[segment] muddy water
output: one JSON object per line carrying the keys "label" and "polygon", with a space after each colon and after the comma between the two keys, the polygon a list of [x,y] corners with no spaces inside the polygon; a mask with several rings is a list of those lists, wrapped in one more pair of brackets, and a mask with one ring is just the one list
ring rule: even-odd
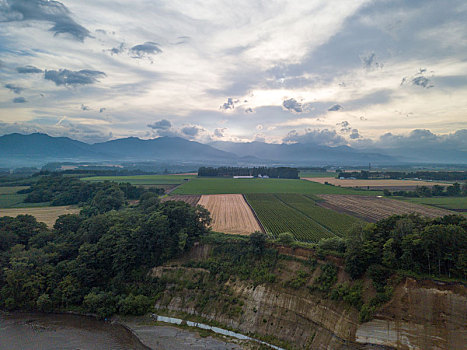
{"label": "muddy water", "polygon": [[92,318],[72,315],[60,315],[26,314],[21,313],[8,315],[0,314],[0,350],[96,350],[108,349],[123,350],[148,350],[129,330],[121,326],[98,321]]}

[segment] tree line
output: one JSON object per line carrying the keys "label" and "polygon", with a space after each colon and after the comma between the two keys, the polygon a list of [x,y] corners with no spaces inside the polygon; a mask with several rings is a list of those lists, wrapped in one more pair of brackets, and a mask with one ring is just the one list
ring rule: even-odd
{"label": "tree line", "polygon": [[360,170],[362,171],[344,172],[342,171],[338,173],[338,177],[348,178],[352,177],[358,179],[401,179],[414,178],[424,180],[447,181],[462,181],[467,180],[467,171],[417,171],[413,172],[393,171],[376,171]]}
{"label": "tree line", "polygon": [[467,182],[461,185],[457,182],[449,186],[435,185],[431,187],[425,186],[417,186],[414,191],[402,191],[404,190],[396,191],[391,191],[387,189],[383,191],[385,196],[391,196],[418,197],[435,197],[444,196],[448,197],[467,196]]}
{"label": "tree line", "polygon": [[256,177],[260,175],[264,176],[265,175],[271,178],[276,178],[299,179],[299,172],[297,168],[285,167],[255,167],[251,168],[245,167],[220,167],[216,168],[210,167],[200,167],[198,170],[198,176],[224,177],[239,176],[252,176]]}

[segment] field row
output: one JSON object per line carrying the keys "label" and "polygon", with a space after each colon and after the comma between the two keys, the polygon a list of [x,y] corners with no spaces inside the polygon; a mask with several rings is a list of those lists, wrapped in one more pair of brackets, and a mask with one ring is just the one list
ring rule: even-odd
{"label": "field row", "polygon": [[318,196],[325,200],[321,205],[329,208],[358,216],[368,221],[373,222],[383,219],[392,215],[398,215],[414,213],[427,217],[433,218],[452,214],[454,213],[447,210],[435,208],[408,202],[390,199],[364,196],[342,195],[323,194]]}
{"label": "field row", "polygon": [[247,198],[267,232],[274,237],[277,237],[280,233],[289,232],[298,240],[312,242],[316,242],[323,238],[327,238],[335,236],[343,236],[348,228],[358,221],[357,219],[317,206],[314,200],[303,195],[297,194],[248,194]]}

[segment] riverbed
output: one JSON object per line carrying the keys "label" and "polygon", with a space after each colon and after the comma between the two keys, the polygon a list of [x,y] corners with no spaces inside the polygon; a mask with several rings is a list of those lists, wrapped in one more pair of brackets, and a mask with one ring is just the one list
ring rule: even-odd
{"label": "riverbed", "polygon": [[127,350],[165,350],[192,349],[239,350],[243,348],[237,344],[227,342],[211,337],[200,337],[197,332],[192,332],[187,330],[169,326],[139,325],[134,323],[127,328],[119,324],[100,321],[92,317],[64,314],[16,313],[10,314],[0,314],[0,350],[100,350],[104,349]]}

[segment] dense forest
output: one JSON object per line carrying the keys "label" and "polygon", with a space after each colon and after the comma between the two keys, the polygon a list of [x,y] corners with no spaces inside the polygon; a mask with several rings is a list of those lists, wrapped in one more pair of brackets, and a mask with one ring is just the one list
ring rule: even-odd
{"label": "dense forest", "polygon": [[[28,215],[21,215],[16,218],[0,217],[0,309],[14,309],[47,311],[56,310],[75,310],[95,313],[104,318],[116,312],[124,314],[142,314],[146,312],[163,286],[148,274],[150,269],[187,251],[199,237],[205,234],[210,220],[208,212],[201,207],[192,207],[182,202],[160,203],[156,193],[144,193],[137,208],[105,211],[101,209],[82,211],[81,215],[65,215],[60,217],[51,230]],[[90,202],[95,203],[99,192]]]}
{"label": "dense forest", "polygon": [[276,167],[272,168],[268,167],[256,167],[252,168],[242,167],[221,167],[217,168],[207,167],[200,167],[198,171],[198,176],[228,177],[235,176],[251,176],[258,177],[258,175],[264,176],[268,176],[271,178],[299,179],[299,173],[298,169],[294,168],[286,167]]}

